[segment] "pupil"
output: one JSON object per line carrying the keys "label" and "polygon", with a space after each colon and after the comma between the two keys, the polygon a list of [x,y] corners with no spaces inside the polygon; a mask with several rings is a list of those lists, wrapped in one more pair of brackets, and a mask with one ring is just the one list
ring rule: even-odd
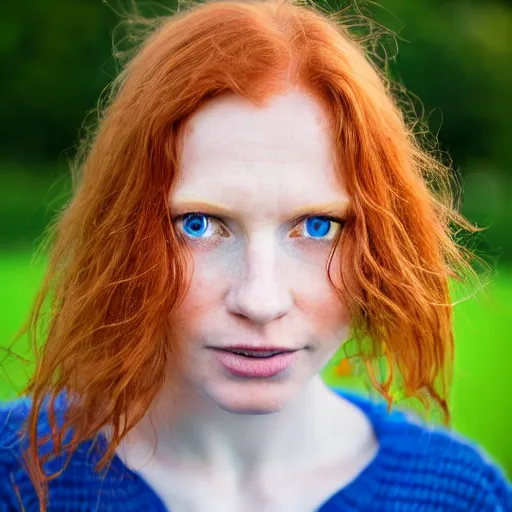
{"label": "pupil", "polygon": [[185,217],[184,224],[185,229],[190,235],[195,236],[200,236],[205,232],[206,228],[206,219],[204,215],[194,214],[190,214]]}
{"label": "pupil", "polygon": [[319,237],[324,236],[328,233],[330,226],[330,220],[317,217],[312,218],[308,218],[306,223],[308,231],[312,236]]}

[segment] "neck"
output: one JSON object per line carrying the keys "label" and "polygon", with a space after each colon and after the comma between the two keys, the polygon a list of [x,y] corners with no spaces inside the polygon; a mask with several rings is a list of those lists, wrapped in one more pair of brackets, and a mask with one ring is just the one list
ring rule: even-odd
{"label": "neck", "polygon": [[136,468],[149,461],[155,447],[154,458],[166,468],[189,467],[199,467],[231,476],[238,481],[249,481],[263,474],[267,480],[273,476],[299,474],[316,464],[324,465],[344,452],[349,457],[360,432],[361,418],[354,406],[336,395],[316,376],[282,409],[269,415],[237,414],[221,409],[203,396],[181,395],[182,406],[175,400],[171,409],[167,395],[162,394],[152,409],[129,435],[130,453],[124,456],[128,465]]}

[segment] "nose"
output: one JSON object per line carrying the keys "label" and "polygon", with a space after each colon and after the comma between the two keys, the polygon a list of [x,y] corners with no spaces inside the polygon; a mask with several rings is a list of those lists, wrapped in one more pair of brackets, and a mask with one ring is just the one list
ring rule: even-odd
{"label": "nose", "polygon": [[231,313],[243,316],[258,324],[266,324],[285,315],[291,309],[293,302],[292,295],[286,284],[278,263],[277,252],[269,243],[265,244],[260,242],[248,247],[244,264],[244,271],[240,277],[230,289],[226,297],[227,310]]}

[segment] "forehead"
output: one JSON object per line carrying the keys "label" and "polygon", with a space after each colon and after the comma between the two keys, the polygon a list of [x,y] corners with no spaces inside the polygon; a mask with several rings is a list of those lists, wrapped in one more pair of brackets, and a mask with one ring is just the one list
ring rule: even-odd
{"label": "forehead", "polygon": [[299,207],[305,203],[329,202],[345,199],[346,195],[334,167],[334,150],[325,113],[317,101],[304,92],[294,90],[273,98],[262,108],[234,94],[222,96],[208,102],[193,114],[185,127],[178,179],[172,200],[191,199],[224,203],[243,214],[257,211],[260,216]]}

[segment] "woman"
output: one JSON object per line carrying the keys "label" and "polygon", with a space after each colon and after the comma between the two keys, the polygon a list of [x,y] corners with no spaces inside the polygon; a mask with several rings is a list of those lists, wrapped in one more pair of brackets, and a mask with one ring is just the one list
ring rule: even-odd
{"label": "woman", "polygon": [[[397,375],[404,394],[441,407],[449,421],[447,397],[453,339],[447,278],[472,276],[468,255],[450,239],[450,222],[474,230],[451,206],[447,170],[422,150],[403,120],[383,79],[344,29],[314,10],[285,1],[255,2],[216,2],[194,7],[162,21],[123,71],[94,136],[79,163],[80,172],[73,197],[55,224],[50,267],[30,320],[35,334],[44,301],[53,292],[49,329],[25,397],[4,405],[2,412],[0,510],[275,511],[283,512],[400,510],[503,511],[512,507],[511,490],[500,469],[468,441],[456,439],[448,430],[434,429],[378,403],[326,386],[318,374],[349,337],[359,342],[371,379],[390,407]],[[378,375],[374,362],[384,359],[390,371]]]}

